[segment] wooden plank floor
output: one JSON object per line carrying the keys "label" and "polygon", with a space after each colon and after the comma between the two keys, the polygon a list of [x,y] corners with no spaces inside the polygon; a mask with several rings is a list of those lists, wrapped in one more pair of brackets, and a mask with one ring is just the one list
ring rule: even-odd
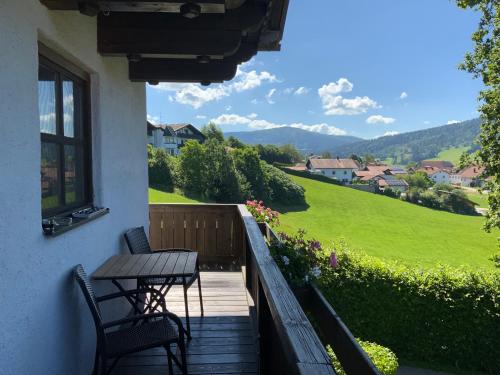
{"label": "wooden plank floor", "polygon": [[[197,286],[196,283],[189,289],[188,296],[192,335],[193,339],[187,344],[188,374],[237,374],[254,375],[258,373],[256,342],[249,315],[249,305],[243,279],[242,272],[201,272],[201,279],[205,316],[201,318]],[[114,370],[112,375],[167,375],[168,371],[166,355],[164,349],[154,349],[123,358]],[[167,308],[185,320],[182,287],[173,287],[167,296]],[[181,374],[174,366],[174,374]]]}

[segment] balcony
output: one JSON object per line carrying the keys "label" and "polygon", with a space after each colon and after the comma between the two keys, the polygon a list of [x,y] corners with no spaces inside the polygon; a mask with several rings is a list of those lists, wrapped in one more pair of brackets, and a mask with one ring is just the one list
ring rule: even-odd
{"label": "balcony", "polygon": [[[348,330],[315,288],[299,295],[300,303],[288,285],[270,255],[266,241],[275,241],[276,237],[270,228],[258,225],[244,205],[209,205],[153,204],[150,208],[150,240],[152,248],[184,247],[198,250],[200,262],[204,270],[201,275],[205,307],[205,316],[201,318],[196,288],[192,288],[188,294],[192,319],[193,339],[187,346],[189,374],[335,374],[325,349],[326,343],[332,346],[348,374],[379,374],[374,366],[357,344]],[[154,375],[168,373],[166,356],[162,350],[154,350],[123,359],[112,374]],[[184,308],[181,288],[171,290],[167,298],[167,307],[183,318]],[[306,316],[303,307],[313,316],[321,340]]]}

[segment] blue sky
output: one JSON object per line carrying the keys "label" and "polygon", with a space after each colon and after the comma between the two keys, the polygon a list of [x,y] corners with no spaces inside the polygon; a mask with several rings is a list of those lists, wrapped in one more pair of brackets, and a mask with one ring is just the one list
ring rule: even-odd
{"label": "blue sky", "polygon": [[327,134],[350,135],[368,138],[426,128],[477,117],[477,95],[482,85],[467,73],[456,69],[466,51],[472,48],[470,37],[478,22],[478,15],[470,11],[460,10],[452,0],[344,0],[291,0],[289,8],[281,52],[261,52],[249,62],[240,66],[236,77],[230,82],[203,87],[197,84],[179,84],[165,83],[147,87],[148,118],[161,123],[191,123],[200,127],[212,119],[225,131],[255,130],[287,125]]}

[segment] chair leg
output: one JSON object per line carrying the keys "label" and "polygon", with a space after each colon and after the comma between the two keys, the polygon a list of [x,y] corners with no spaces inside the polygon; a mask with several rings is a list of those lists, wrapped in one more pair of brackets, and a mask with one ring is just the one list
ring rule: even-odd
{"label": "chair leg", "polygon": [[184,296],[185,312],[186,316],[187,336],[189,340],[191,339],[190,322],[189,313],[188,300],[187,291],[188,289],[184,280],[183,286]]}
{"label": "chair leg", "polygon": [[184,340],[179,340],[178,344],[181,354],[181,366],[182,374],[184,375],[188,375],[187,367],[186,350],[185,344]]}
{"label": "chair leg", "polygon": [[198,269],[198,282],[199,298],[201,313],[202,318],[204,315],[203,299],[202,295],[201,280],[200,274]]}
{"label": "chair leg", "polygon": [[166,346],[165,348],[167,352],[168,367],[169,371],[169,375],[173,375],[172,355],[172,353],[170,349],[170,346]]}

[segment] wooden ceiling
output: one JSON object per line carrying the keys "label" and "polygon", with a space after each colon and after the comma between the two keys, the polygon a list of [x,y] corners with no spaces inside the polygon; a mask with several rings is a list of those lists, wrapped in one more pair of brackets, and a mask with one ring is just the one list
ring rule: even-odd
{"label": "wooden ceiling", "polygon": [[184,1],[106,0],[40,0],[44,5],[53,10],[78,11],[85,15],[97,17],[97,44],[99,53],[104,56],[126,56],[129,60],[129,76],[132,81],[147,81],[154,84],[161,81],[176,82],[199,82],[205,84],[233,79],[236,73],[237,65],[248,60],[259,51],[278,51],[280,47],[289,0],[188,0]]}

